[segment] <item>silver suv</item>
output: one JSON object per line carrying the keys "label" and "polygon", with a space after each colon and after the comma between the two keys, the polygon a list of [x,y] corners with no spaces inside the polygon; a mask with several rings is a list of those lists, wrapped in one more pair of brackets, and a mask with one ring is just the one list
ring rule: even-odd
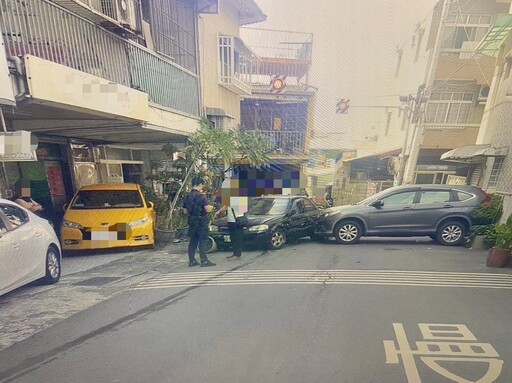
{"label": "silver suv", "polygon": [[440,244],[451,246],[461,244],[471,224],[471,214],[473,210],[482,204],[490,203],[490,196],[478,188],[471,186],[433,185],[410,185],[390,188],[370,197],[354,205],[339,206],[327,209],[321,213],[315,235],[317,237],[334,237],[339,244],[352,244],[358,242],[361,236],[405,237],[410,236],[429,236]]}

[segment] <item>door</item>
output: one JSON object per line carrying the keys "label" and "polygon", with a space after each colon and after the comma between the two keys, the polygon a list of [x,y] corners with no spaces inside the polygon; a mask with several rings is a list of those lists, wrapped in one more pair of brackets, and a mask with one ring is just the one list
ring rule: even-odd
{"label": "door", "polygon": [[388,195],[381,200],[383,205],[379,207],[371,207],[368,214],[369,230],[372,234],[387,235],[409,235],[413,219],[414,200],[415,201],[417,190],[416,190],[401,191]]}
{"label": "door", "polygon": [[8,204],[1,204],[0,209],[7,221],[7,230],[3,235],[1,239],[3,248],[7,250],[7,256],[3,265],[6,269],[2,284],[9,291],[16,287],[23,285],[40,277],[41,265],[42,263],[38,255],[42,250],[36,246],[39,244],[37,240],[42,234],[41,230],[34,226],[29,224],[29,217],[27,213],[19,207]]}
{"label": "door", "polygon": [[293,202],[292,207],[290,211],[293,215],[290,216],[289,232],[289,236],[297,238],[298,237],[305,236],[304,232],[306,231],[307,227],[308,218],[305,212],[304,202],[303,199],[298,199]]}
{"label": "door", "polygon": [[455,205],[452,196],[452,192],[448,189],[439,190],[422,188],[419,193],[419,200],[414,209],[414,220],[411,227],[411,231],[418,234],[425,233],[431,233],[435,232],[437,223],[444,217],[447,216],[454,211]]}
{"label": "door", "polygon": [[312,234],[315,230],[315,226],[317,222],[317,217],[319,212],[318,210],[313,203],[309,199],[305,198],[304,200],[303,198],[304,206],[304,213],[307,219],[306,224],[305,230],[305,234],[303,235],[308,235]]}
{"label": "door", "polygon": [[8,231],[7,224],[5,217],[0,208],[0,295],[7,292],[7,288],[11,282],[9,277],[13,274],[10,272],[11,268],[10,264],[11,260],[11,252],[9,240],[11,238],[6,235]]}

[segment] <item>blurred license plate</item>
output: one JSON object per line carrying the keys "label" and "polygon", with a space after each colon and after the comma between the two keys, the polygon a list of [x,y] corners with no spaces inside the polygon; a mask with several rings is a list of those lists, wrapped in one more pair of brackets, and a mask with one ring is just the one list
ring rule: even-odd
{"label": "blurred license plate", "polygon": [[229,235],[225,235],[224,238],[224,242],[231,242],[231,239]]}

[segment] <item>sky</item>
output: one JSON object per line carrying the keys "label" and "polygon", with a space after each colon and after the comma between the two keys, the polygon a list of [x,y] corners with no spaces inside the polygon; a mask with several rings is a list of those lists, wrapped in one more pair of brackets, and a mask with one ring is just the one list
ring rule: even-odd
{"label": "sky", "polygon": [[[417,22],[429,17],[438,0],[255,0],[267,17],[265,22],[252,25],[253,27],[306,32],[313,33],[313,59],[310,73],[309,84],[318,88],[314,122],[315,136],[311,147],[346,149],[355,147],[364,142],[364,137],[370,135],[373,128],[384,125],[386,120],[385,110],[363,107],[374,105],[399,105],[397,90],[392,89],[397,58],[396,49],[405,41],[410,40]],[[335,107],[338,99],[350,99],[351,108],[348,114],[335,114]]]}

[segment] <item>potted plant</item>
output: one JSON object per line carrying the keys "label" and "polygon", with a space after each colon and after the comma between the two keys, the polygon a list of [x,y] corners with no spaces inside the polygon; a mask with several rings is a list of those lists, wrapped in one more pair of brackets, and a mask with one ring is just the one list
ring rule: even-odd
{"label": "potted plant", "polygon": [[494,245],[492,239],[494,232],[495,225],[502,215],[502,197],[498,195],[492,195],[490,204],[484,204],[476,208],[471,214],[472,224],[465,238],[465,247],[479,250],[488,249]]}
{"label": "potted plant", "polygon": [[486,262],[486,266],[491,267],[506,267],[510,260],[510,255],[512,244],[512,214],[505,223],[499,224],[495,226],[495,246],[489,250]]}
{"label": "potted plant", "polygon": [[190,136],[186,146],[177,160],[174,160],[176,149],[172,144],[165,144],[162,149],[165,155],[165,166],[160,162],[155,164],[148,179],[155,183],[168,186],[164,194],[168,195],[163,204],[155,203],[155,209],[157,216],[157,223],[155,234],[157,238],[165,236],[170,240],[175,238],[176,228],[183,226],[187,219],[183,213],[181,196],[188,190],[190,180],[197,175],[208,181],[210,196],[215,196],[215,184],[221,184],[214,180],[223,178],[223,173],[231,170],[236,164],[245,163],[254,166],[260,166],[268,164],[269,143],[267,138],[260,134],[238,130],[226,131],[215,129],[208,120],[204,119],[200,122],[200,128]]}

